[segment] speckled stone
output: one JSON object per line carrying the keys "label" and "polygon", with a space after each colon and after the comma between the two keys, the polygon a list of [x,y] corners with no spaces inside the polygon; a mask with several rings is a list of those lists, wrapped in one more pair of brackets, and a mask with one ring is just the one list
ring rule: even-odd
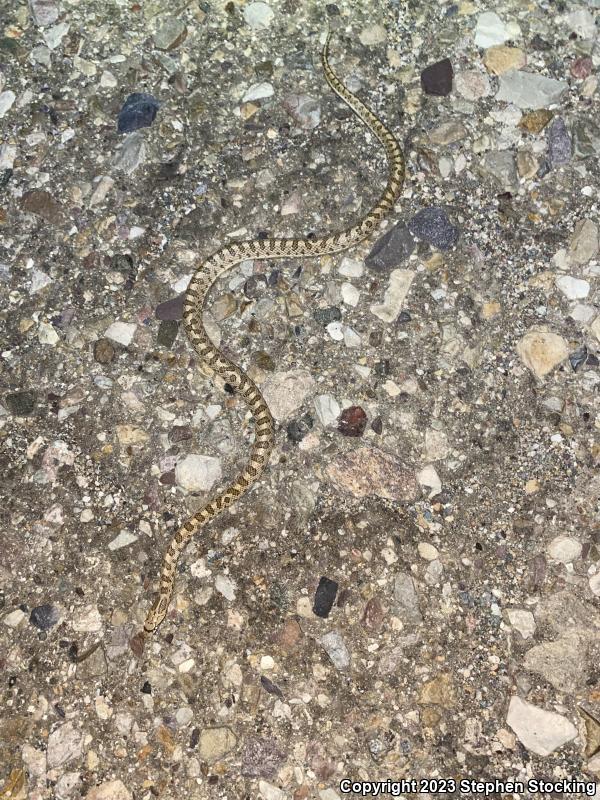
{"label": "speckled stone", "polygon": [[548,129],[548,157],[551,165],[555,167],[566,164],[570,161],[572,152],[572,145],[570,136],[563,118],[555,117]]}
{"label": "speckled stone", "polygon": [[451,223],[444,209],[437,207],[430,207],[424,209],[416,214],[410,221],[408,227],[413,235],[425,241],[441,250],[447,250],[457,243],[459,236],[458,228]]}
{"label": "speckled stone", "polygon": [[28,416],[34,412],[36,401],[36,393],[30,390],[23,390],[17,392],[9,393],[4,396],[4,402],[9,412],[17,416]]}

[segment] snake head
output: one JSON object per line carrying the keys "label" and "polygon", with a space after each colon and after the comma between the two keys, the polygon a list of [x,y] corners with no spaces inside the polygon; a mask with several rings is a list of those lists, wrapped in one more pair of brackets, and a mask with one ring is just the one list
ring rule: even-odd
{"label": "snake head", "polygon": [[155,600],[147,614],[144,624],[144,629],[146,633],[151,633],[161,624],[165,617],[168,609],[169,598],[163,595],[159,595]]}

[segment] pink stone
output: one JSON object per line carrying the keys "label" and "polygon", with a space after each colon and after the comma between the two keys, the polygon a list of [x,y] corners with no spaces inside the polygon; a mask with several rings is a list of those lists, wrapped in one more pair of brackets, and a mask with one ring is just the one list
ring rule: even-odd
{"label": "pink stone", "polygon": [[587,77],[592,73],[593,63],[591,58],[587,56],[583,56],[576,59],[572,64],[570,70],[573,77],[583,79]]}

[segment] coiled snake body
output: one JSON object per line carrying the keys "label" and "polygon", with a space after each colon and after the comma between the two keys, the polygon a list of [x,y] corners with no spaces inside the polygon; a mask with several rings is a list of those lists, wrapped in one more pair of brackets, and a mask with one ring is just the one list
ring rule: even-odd
{"label": "coiled snake body", "polygon": [[328,62],[329,31],[321,55],[325,78],[332,89],[377,137],[385,149],[389,167],[389,175],[386,187],[378,202],[361,222],[343,231],[316,239],[263,239],[227,244],[197,268],[190,282],[184,299],[183,318],[188,338],[201,360],[245,400],[255,421],[255,435],[249,460],[244,469],[224,490],[185,522],[172,539],[165,553],[161,571],[159,592],[147,615],[144,625],[145,633],[152,633],[164,619],[172,596],[177,562],[186,545],[196,532],[246,492],[258,479],[269,460],[274,440],[273,419],[265,400],[256,384],[212,343],[202,323],[203,307],[210,289],[217,278],[245,259],[270,259],[292,257],[306,258],[342,251],[366,238],[389,213],[399,195],[404,178],[404,158],[397,140],[371,110],[346,88],[333,71]]}

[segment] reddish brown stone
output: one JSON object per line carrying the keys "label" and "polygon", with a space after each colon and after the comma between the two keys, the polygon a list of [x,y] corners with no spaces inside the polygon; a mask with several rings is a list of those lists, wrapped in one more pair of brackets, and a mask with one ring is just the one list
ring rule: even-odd
{"label": "reddish brown stone", "polygon": [[145,638],[144,633],[140,631],[130,639],[129,644],[130,648],[134,654],[137,658],[141,658],[143,654],[144,650]]}
{"label": "reddish brown stone", "polygon": [[359,406],[351,406],[342,412],[338,426],[338,430],[345,436],[358,437],[362,436],[365,430],[367,422],[367,416],[364,410]]}
{"label": "reddish brown stone", "polygon": [[289,618],[275,636],[275,640],[283,652],[288,654],[296,650],[299,643],[303,635],[302,629],[296,620]]}
{"label": "reddish brown stone", "polygon": [[571,65],[570,70],[573,77],[580,79],[586,78],[591,74],[593,67],[593,63],[591,58],[587,56],[583,56],[576,59]]}
{"label": "reddish brown stone", "polygon": [[62,207],[47,191],[35,189],[27,192],[23,195],[21,203],[22,207],[25,211],[36,215],[53,224],[60,224],[64,218]]}
{"label": "reddish brown stone", "polygon": [[381,627],[386,613],[380,601],[377,597],[372,597],[367,603],[365,607],[362,619],[362,624],[368,629],[372,631],[378,631]]}

